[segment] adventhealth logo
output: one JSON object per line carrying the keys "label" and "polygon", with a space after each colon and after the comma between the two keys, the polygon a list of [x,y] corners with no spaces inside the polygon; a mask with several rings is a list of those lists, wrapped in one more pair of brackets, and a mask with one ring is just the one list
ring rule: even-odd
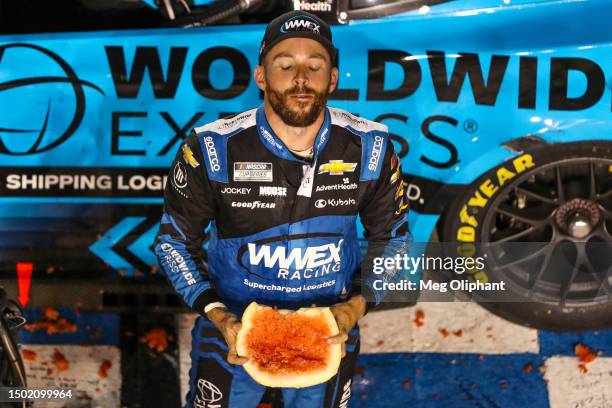
{"label": "adventhealth logo", "polygon": [[319,30],[320,26],[314,20],[307,16],[295,16],[284,23],[281,27],[281,32],[308,31],[313,32],[319,34],[320,32]]}
{"label": "adventhealth logo", "polygon": [[332,7],[331,2],[321,1],[314,3],[310,3],[306,1],[294,1],[294,8],[297,4],[297,9],[307,11],[311,11],[332,12]]}

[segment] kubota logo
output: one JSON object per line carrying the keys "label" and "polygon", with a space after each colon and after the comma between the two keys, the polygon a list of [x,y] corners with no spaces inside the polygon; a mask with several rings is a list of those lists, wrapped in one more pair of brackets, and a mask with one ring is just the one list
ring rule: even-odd
{"label": "kubota logo", "polygon": [[315,201],[315,207],[320,209],[324,208],[328,206],[333,207],[347,206],[351,205],[355,205],[356,203],[355,199],[351,198],[344,199],[338,198],[340,199],[319,199]]}

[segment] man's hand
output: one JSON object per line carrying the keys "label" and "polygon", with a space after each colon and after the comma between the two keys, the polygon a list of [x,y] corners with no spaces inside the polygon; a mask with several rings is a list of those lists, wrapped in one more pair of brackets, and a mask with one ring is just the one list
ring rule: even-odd
{"label": "man's hand", "polygon": [[215,325],[222,334],[227,344],[229,349],[227,357],[227,361],[231,364],[242,365],[248,361],[249,358],[238,356],[236,349],[236,336],[241,327],[241,324],[238,319],[237,316],[229,312],[225,308],[217,307],[208,311],[206,315],[211,322]]}
{"label": "man's hand", "polygon": [[342,357],[346,356],[346,350],[345,343],[348,339],[348,334],[356,324],[358,320],[364,316],[366,307],[366,301],[364,297],[360,295],[355,295],[345,302],[338,303],[330,307],[330,309],[335,318],[339,328],[339,334],[328,339],[329,344],[342,344]]}

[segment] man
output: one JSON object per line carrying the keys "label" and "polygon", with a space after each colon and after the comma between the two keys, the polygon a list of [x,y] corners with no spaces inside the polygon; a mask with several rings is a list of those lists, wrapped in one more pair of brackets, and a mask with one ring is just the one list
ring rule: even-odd
{"label": "man", "polygon": [[[289,12],[272,21],[267,27],[260,49],[259,65],[254,70],[255,83],[265,94],[263,106],[196,128],[181,147],[172,166],[165,194],[165,205],[156,247],[161,265],[175,289],[190,307],[200,314],[193,330],[192,364],[187,407],[256,407],[265,390],[240,367],[247,359],[236,354],[235,340],[243,310],[252,301],[268,305],[294,309],[305,306],[330,306],[342,332],[328,341],[345,345],[345,354],[338,374],[326,384],[307,388],[282,390],[285,407],[344,407],[348,405],[353,368],[359,348],[357,322],[370,307],[380,302],[383,294],[373,290],[372,257],[406,253],[409,235],[400,166],[385,126],[326,106],[327,97],[336,87],[338,79],[337,52],[331,41],[331,31],[328,25],[314,15],[303,12]],[[368,253],[363,263],[355,225],[359,214],[369,243]],[[207,268],[202,264],[201,251],[205,228],[211,223]]]}

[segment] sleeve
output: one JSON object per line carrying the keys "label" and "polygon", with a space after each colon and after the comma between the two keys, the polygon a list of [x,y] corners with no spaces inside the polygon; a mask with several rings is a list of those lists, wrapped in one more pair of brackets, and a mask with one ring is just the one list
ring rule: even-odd
{"label": "sleeve", "polygon": [[[398,267],[386,268],[381,272],[374,273],[376,259],[403,257],[407,253],[412,239],[408,224],[408,203],[405,193],[405,184],[402,177],[400,160],[395,153],[391,140],[389,138],[379,178],[364,190],[368,197],[360,210],[360,216],[365,232],[365,237],[367,241],[367,251],[361,265],[361,272],[355,274],[352,284],[354,293],[362,294],[367,300],[366,313],[382,302],[383,298],[387,295],[386,291],[374,289],[374,281],[382,279],[387,282],[398,280],[402,272]],[[380,261],[376,265],[380,270]]]}
{"label": "sleeve", "polygon": [[200,314],[204,314],[206,306],[221,301],[211,283],[205,266],[202,259],[202,245],[205,238],[204,230],[215,216],[215,203],[214,194],[209,182],[203,160],[202,151],[196,134],[193,130],[188,138],[182,144],[172,164],[166,183],[164,194],[164,208],[159,231],[155,243],[155,252],[161,268],[175,290],[189,307]]}

